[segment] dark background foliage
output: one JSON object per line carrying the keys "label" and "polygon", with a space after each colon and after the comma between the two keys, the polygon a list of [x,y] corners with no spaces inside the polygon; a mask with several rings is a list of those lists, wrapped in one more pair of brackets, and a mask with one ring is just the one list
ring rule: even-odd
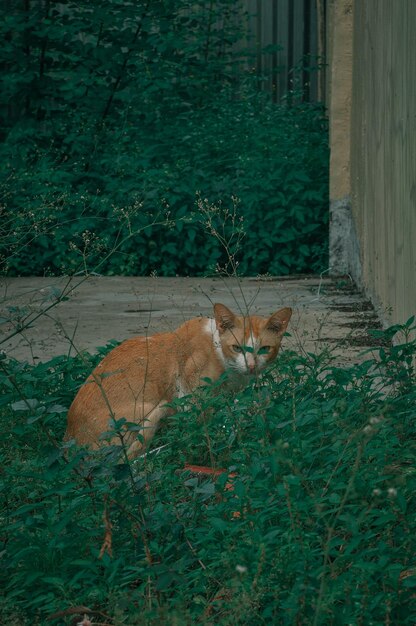
{"label": "dark background foliage", "polygon": [[51,2],[47,0],[8,1],[0,10],[0,31],[3,43],[0,60],[4,78],[0,96],[2,157],[0,250],[3,269],[12,275],[72,272],[99,267],[100,273],[141,275],[156,272],[163,275],[186,274],[198,275],[213,271],[226,254],[218,242],[206,232],[195,200],[198,192],[210,202],[230,205],[232,196],[240,198],[238,208],[246,235],[238,260],[243,274],[319,271],[326,268],[327,178],[327,127],[322,106],[301,101],[302,97],[290,98],[290,103],[273,104],[270,96],[258,90],[259,78],[252,69],[256,46],[247,39],[247,23],[241,4],[233,0],[202,1],[197,4],[184,0]]}

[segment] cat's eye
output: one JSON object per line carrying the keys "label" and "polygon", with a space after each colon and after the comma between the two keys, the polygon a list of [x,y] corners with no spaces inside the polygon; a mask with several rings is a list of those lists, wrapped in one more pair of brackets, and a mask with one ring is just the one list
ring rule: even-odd
{"label": "cat's eye", "polygon": [[237,345],[233,345],[232,348],[235,352],[239,353],[243,352],[243,348],[241,346]]}
{"label": "cat's eye", "polygon": [[259,348],[258,353],[259,355],[263,355],[268,354],[271,350],[271,346],[263,346]]}

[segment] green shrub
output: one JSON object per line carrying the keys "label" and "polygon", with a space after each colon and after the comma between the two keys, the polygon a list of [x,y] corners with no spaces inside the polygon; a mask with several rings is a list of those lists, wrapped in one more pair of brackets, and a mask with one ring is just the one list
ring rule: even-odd
{"label": "green shrub", "polygon": [[231,204],[231,195],[239,198],[238,210],[246,235],[240,256],[240,272],[248,276],[261,273],[282,274],[323,270],[326,266],[327,214],[327,145],[326,124],[321,107],[309,105],[289,107],[264,103],[259,94],[254,101],[224,102],[215,108],[177,118],[175,124],[161,129],[151,137],[142,139],[133,131],[128,137],[112,136],[105,138],[103,151],[95,157],[94,171],[85,176],[72,159],[59,165],[59,152],[39,152],[30,167],[14,168],[4,184],[3,194],[6,198],[2,238],[2,252],[7,264],[9,274],[20,275],[73,273],[83,268],[85,239],[95,238],[88,248],[89,270],[93,270],[115,245],[120,247],[98,269],[103,274],[148,275],[155,271],[161,275],[201,275],[213,272],[217,263],[224,263],[224,253],[218,241],[212,239],[202,226],[198,210],[196,192],[213,203]]}
{"label": "green shrub", "polygon": [[[2,433],[1,578],[2,597],[0,608],[5,624],[45,624],[47,616],[57,615],[47,623],[72,623],[71,607],[87,606],[97,622],[120,624],[383,624],[414,624],[416,617],[414,600],[415,574],[415,382],[413,364],[415,341],[382,348],[378,360],[369,359],[349,368],[335,367],[328,355],[300,357],[284,351],[274,371],[236,395],[225,395],[220,388],[200,390],[191,406],[187,399],[175,402],[175,413],[166,423],[152,445],[160,451],[126,465],[69,447],[66,458],[60,443],[65,424],[65,413],[75,389],[92,366],[91,357],[61,358],[33,367],[13,361],[1,360],[3,390],[1,414]],[[226,469],[217,479],[184,469],[185,462]],[[77,609],[80,620],[84,609]]]}
{"label": "green shrub", "polygon": [[26,5],[12,1],[12,8],[0,9],[0,29],[7,44],[0,56],[5,68],[5,89],[0,95],[0,107],[5,113],[0,158],[6,165],[1,183],[0,262],[9,275],[58,274],[92,270],[108,274],[147,275],[200,275],[211,273],[227,259],[218,242],[212,240],[201,225],[196,200],[198,192],[211,203],[229,205],[233,196],[240,198],[239,209],[247,235],[239,260],[241,272],[247,275],[321,271],[327,267],[328,164],[327,125],[322,105],[313,104],[275,105],[256,89],[258,78],[249,71],[254,50],[236,45],[246,31],[244,12],[235,0],[204,0],[196,6],[188,0],[131,3],[118,0],[86,2],[32,3]]}

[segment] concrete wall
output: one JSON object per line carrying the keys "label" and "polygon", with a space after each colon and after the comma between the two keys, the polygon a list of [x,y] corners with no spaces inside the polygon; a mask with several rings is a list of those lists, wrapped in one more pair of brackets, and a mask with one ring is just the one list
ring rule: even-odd
{"label": "concrete wall", "polygon": [[333,273],[348,272],[363,286],[379,310],[386,323],[402,323],[416,312],[416,47],[415,43],[416,19],[416,0],[329,0],[329,38],[333,42],[330,60],[330,93],[329,108],[331,123],[331,260]]}
{"label": "concrete wall", "polygon": [[357,240],[355,235],[351,209],[351,173],[350,163],[351,143],[350,139],[351,115],[353,35],[353,0],[327,0],[327,55],[329,62],[327,73],[327,85],[326,89],[330,123],[330,256],[329,264],[332,274],[353,274],[356,280],[359,272]]}

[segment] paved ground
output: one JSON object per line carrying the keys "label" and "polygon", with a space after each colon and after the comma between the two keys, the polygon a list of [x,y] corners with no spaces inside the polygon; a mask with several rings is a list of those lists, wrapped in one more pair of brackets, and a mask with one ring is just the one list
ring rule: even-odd
{"label": "paved ground", "polygon": [[[49,359],[58,354],[73,353],[77,350],[92,351],[112,339],[121,340],[134,335],[174,329],[186,319],[200,315],[211,315],[213,302],[222,302],[234,310],[267,315],[284,306],[295,308],[290,328],[291,336],[286,339],[284,346],[299,351],[318,352],[325,348],[332,350],[341,364],[359,361],[362,351],[372,346],[372,339],[367,333],[368,328],[377,327],[378,321],[371,306],[347,279],[335,279],[314,277],[264,280],[248,278],[238,279],[111,277],[67,278],[5,278],[0,284],[0,348],[15,358],[32,362]],[[57,296],[66,295],[67,300],[57,303]],[[12,337],[20,322],[24,329]],[[31,320],[31,328],[24,327]]]}

